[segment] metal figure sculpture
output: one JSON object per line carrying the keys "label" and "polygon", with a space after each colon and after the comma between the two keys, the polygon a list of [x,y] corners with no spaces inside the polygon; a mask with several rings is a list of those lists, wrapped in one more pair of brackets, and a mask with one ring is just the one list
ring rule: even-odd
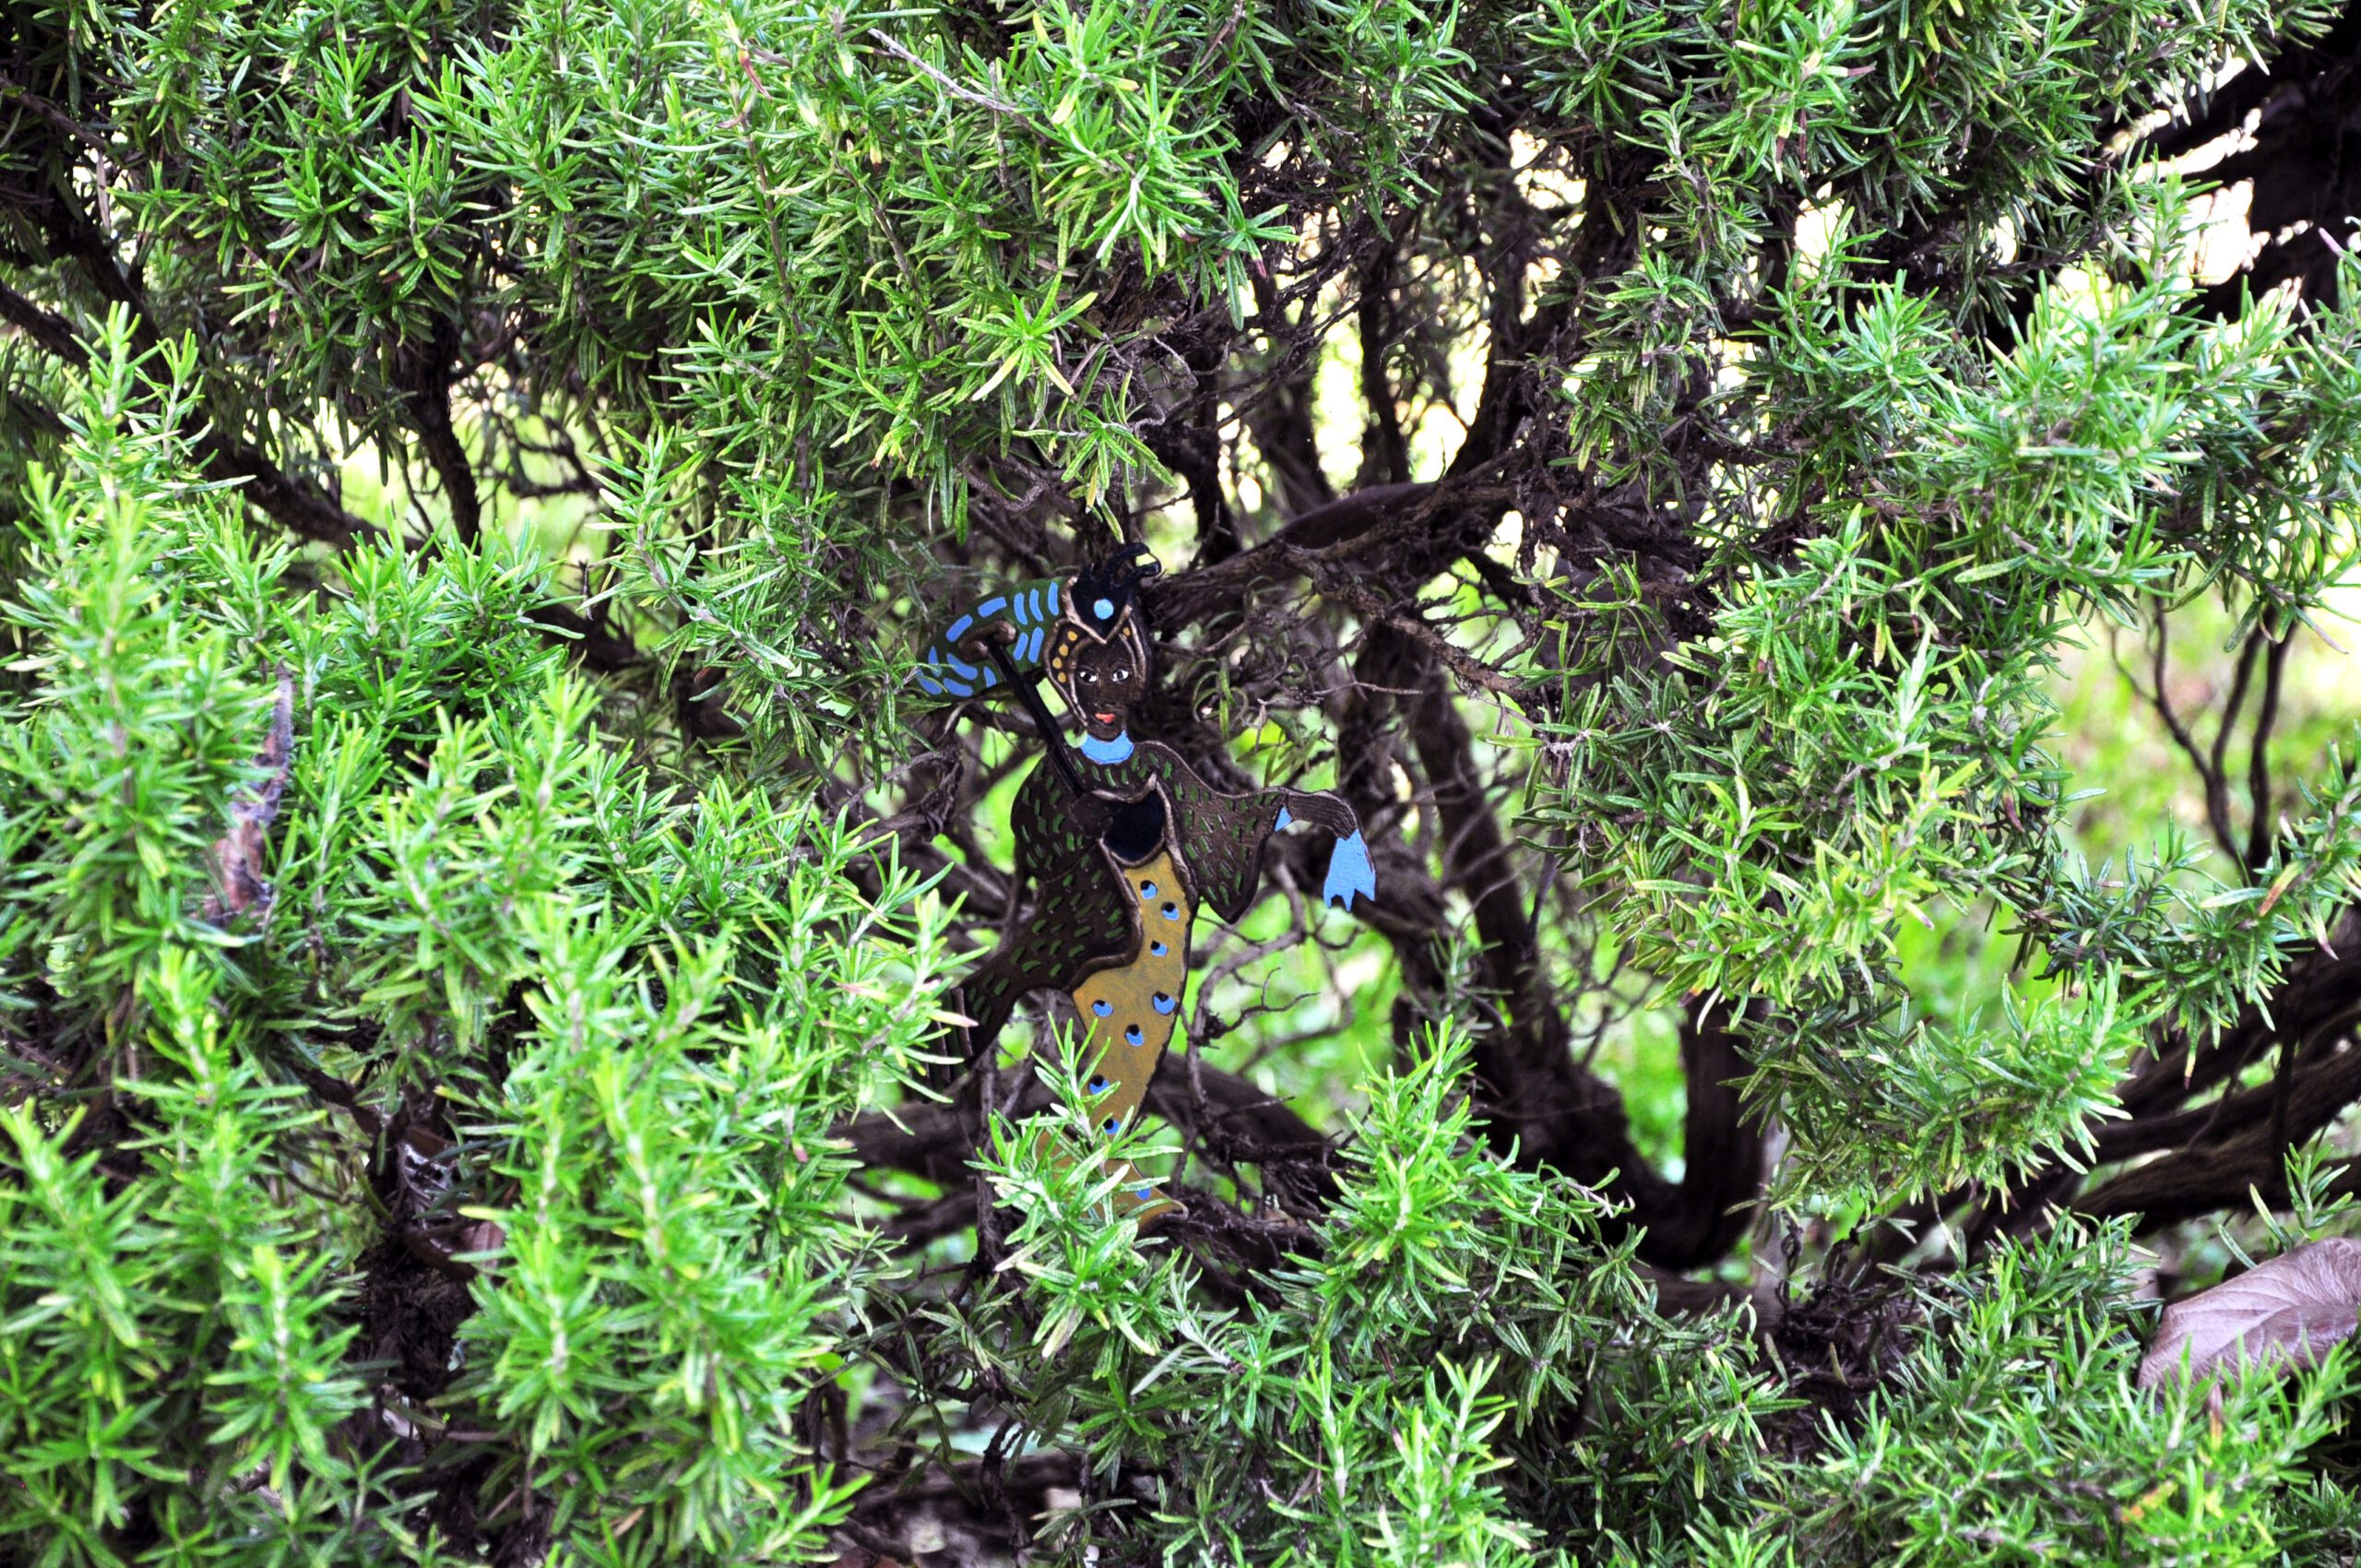
{"label": "metal figure sculpture", "polygon": [[[1374,877],[1356,814],[1339,795],[1279,789],[1234,796],[1213,788],[1170,746],[1130,735],[1130,714],[1150,691],[1153,652],[1138,588],[1161,569],[1136,543],[1066,583],[1042,580],[992,597],[955,617],[922,656],[914,680],[928,695],[965,698],[1009,689],[1028,707],[1043,738],[1048,766],[1037,766],[1019,788],[1013,812],[1017,893],[1036,885],[1035,911],[963,989],[969,1060],[991,1048],[1019,998],[1037,988],[1064,992],[1086,1030],[1087,1082],[1098,1127],[1110,1137],[1138,1115],[1150,1080],[1173,1037],[1187,978],[1192,924],[1201,909],[1232,921],[1247,909],[1260,877],[1261,847],[1272,834],[1298,819],[1336,835],[1323,897],[1349,908],[1354,895],[1374,897]],[[1145,1225],[1179,1206],[1126,1165],[1115,1203]],[[1044,673],[1084,730],[1077,761],[1037,690]]]}

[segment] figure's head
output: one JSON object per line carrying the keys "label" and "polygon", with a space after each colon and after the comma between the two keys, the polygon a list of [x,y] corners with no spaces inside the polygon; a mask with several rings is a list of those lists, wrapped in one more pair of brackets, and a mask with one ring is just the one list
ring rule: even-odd
{"label": "figure's head", "polygon": [[1130,709],[1145,698],[1149,687],[1151,648],[1137,593],[1139,583],[1161,574],[1161,567],[1136,543],[1078,576],[1063,598],[1060,620],[1052,631],[1043,659],[1050,678],[1069,707],[1082,717],[1086,732],[1096,740],[1109,741],[1124,732]]}

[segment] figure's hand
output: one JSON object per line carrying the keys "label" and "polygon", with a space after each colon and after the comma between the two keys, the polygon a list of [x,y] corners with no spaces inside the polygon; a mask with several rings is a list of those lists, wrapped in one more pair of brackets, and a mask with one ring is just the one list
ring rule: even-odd
{"label": "figure's hand", "polygon": [[989,649],[995,645],[1003,648],[1013,647],[1020,635],[1017,627],[1006,621],[993,620],[983,624],[960,641],[955,650],[972,662],[982,663],[990,659]]}
{"label": "figure's hand", "polygon": [[1329,791],[1312,792],[1285,790],[1278,826],[1284,827],[1293,821],[1303,821],[1342,838],[1360,831],[1357,814],[1342,797]]}

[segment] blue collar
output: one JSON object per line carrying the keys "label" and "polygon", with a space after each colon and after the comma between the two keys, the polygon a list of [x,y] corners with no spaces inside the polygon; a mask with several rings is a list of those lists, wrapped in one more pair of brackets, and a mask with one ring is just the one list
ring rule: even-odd
{"label": "blue collar", "polygon": [[1121,764],[1130,758],[1133,751],[1133,743],[1126,731],[1109,740],[1101,741],[1086,733],[1078,748],[1088,760],[1102,765]]}

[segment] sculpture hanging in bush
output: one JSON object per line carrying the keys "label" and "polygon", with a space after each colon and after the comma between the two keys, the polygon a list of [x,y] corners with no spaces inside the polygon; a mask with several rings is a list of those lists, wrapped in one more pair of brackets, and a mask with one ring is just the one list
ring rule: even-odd
{"label": "sculpture hanging in bush", "polygon": [[[1111,1138],[1133,1120],[1173,1034],[1187,980],[1191,926],[1201,909],[1233,921],[1247,908],[1259,880],[1263,844],[1297,819],[1336,835],[1323,897],[1349,908],[1353,896],[1375,897],[1374,876],[1356,812],[1337,794],[1280,788],[1234,795],[1214,789],[1170,746],[1130,735],[1130,716],[1152,688],[1153,648],[1138,588],[1162,570],[1143,546],[1133,544],[1065,582],[1045,579],[994,595],[953,618],[922,656],[914,680],[926,695],[968,700],[1000,689],[1013,692],[1031,714],[1048,759],[1021,786],[1013,810],[1017,884],[1036,889],[1034,913],[963,989],[968,1061],[990,1050],[1022,995],[1045,987],[1064,993],[1086,1033],[1086,1090],[1098,1131]],[[1146,1225],[1177,1206],[1154,1182],[1123,1166],[1115,1206]],[[1037,689],[1044,673],[1084,730],[1077,760]]]}

